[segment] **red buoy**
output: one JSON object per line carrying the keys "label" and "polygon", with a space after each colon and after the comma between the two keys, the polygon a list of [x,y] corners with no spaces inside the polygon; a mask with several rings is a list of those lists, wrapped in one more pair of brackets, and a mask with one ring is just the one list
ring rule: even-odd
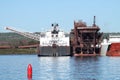
{"label": "red buoy", "polygon": [[30,63],[27,68],[27,75],[28,79],[32,79],[32,65]]}

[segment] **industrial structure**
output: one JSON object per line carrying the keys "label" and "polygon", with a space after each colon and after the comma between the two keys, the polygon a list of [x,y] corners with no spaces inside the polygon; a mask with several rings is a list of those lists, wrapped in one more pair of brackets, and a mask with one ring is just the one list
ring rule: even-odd
{"label": "industrial structure", "polygon": [[40,34],[36,34],[27,32],[23,32],[15,30],[15,29],[8,27],[6,27],[6,29],[12,31],[16,33],[27,37],[41,42],[40,43],[38,46],[38,50],[39,54],[37,55],[42,56],[68,56],[72,55],[77,56],[93,56],[100,55],[101,51],[101,46],[102,38],[101,38],[103,33],[101,33],[99,32],[100,28],[96,25],[95,17],[94,15],[93,25],[91,26],[87,26],[85,22],[79,21],[78,22],[74,21],[74,29],[71,30],[70,34],[66,34],[66,33],[60,30],[58,24],[52,24],[52,29],[46,32],[44,32]]}
{"label": "industrial structure", "polygon": [[75,29],[71,30],[70,36],[71,34],[71,42],[70,40],[71,46],[71,53],[75,56],[87,56],[100,55],[101,47],[100,42],[101,44],[101,41],[102,33],[99,32],[100,28],[95,24],[95,15],[94,18],[93,25],[91,26],[87,26],[85,22],[79,21],[78,22],[74,21],[74,28]]}
{"label": "industrial structure", "polygon": [[[18,34],[26,37],[37,41],[40,41],[40,34],[38,34],[27,32],[23,32],[19,30],[17,30],[13,28],[9,27],[5,27],[6,30],[9,30],[14,32]],[[22,46],[18,46],[18,48],[24,48],[22,49],[29,48],[37,48],[37,53],[41,52],[39,50],[39,44],[33,44],[35,45],[30,45]]]}

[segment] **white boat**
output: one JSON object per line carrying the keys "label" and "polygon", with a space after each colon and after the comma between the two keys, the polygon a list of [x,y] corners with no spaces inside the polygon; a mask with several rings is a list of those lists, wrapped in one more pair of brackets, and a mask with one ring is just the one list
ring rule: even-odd
{"label": "white boat", "polygon": [[58,24],[52,24],[52,29],[48,31],[41,33],[40,40],[40,46],[39,50],[40,48],[40,54],[39,52],[38,56],[69,56],[70,54],[70,45],[69,41],[70,43],[69,38],[69,34],[66,33],[59,29]]}

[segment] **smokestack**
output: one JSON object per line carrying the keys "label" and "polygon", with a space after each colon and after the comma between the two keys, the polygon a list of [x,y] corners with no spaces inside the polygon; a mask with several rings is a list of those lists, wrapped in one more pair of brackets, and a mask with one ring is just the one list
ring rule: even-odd
{"label": "smokestack", "polygon": [[96,16],[94,16],[93,23],[93,27],[97,26],[96,25]]}

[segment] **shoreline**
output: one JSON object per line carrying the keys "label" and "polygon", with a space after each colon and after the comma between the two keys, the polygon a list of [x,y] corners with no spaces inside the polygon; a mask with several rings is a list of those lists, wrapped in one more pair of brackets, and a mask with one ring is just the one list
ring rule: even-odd
{"label": "shoreline", "polygon": [[13,49],[0,49],[0,55],[15,55],[13,54],[17,55],[18,53],[18,55],[27,54],[31,55],[32,54],[37,54],[37,50],[35,48],[25,49],[20,49],[17,48]]}

